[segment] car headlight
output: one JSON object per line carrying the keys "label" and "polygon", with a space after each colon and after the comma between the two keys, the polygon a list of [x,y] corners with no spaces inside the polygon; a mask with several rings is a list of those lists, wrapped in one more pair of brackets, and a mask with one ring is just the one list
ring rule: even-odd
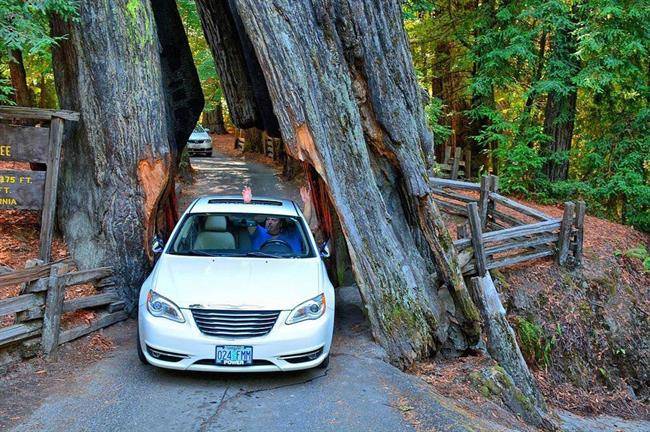
{"label": "car headlight", "polygon": [[204,144],[208,144],[211,145],[212,143],[213,142],[209,139],[210,140],[206,140],[205,139]]}
{"label": "car headlight", "polygon": [[325,313],[326,307],[326,300],[324,294],[319,294],[319,295],[295,307],[291,312],[286,320],[286,324],[292,324],[307,320],[312,320],[320,318]]}
{"label": "car headlight", "polygon": [[158,317],[163,317],[181,323],[186,322],[179,308],[173,302],[151,290],[147,293],[147,301],[146,303],[147,309],[151,315]]}

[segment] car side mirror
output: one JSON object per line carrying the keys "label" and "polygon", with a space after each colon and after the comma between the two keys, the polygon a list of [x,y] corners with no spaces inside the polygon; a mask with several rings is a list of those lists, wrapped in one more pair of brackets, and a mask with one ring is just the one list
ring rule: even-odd
{"label": "car side mirror", "polygon": [[327,241],[322,244],[320,248],[320,254],[321,258],[325,259],[330,258],[331,254],[329,241]]}
{"label": "car side mirror", "polygon": [[205,128],[205,132],[208,133],[210,132],[210,129],[209,128]]}
{"label": "car side mirror", "polygon": [[163,251],[165,244],[161,237],[157,234],[153,237],[151,247],[154,254],[157,255],[161,254]]}

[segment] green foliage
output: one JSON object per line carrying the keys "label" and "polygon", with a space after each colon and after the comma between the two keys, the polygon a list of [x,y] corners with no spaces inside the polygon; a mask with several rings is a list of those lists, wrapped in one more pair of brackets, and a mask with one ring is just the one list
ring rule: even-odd
{"label": "green foliage", "polygon": [[48,14],[57,14],[65,18],[73,18],[77,17],[78,0],[0,0],[0,48],[3,52],[9,49],[16,49],[33,54],[46,52],[58,40],[49,35]]}
{"label": "green foliage", "polygon": [[8,63],[14,58],[9,56],[12,50],[22,51],[27,77],[27,84],[43,107],[54,107],[56,102],[51,65],[50,48],[65,37],[51,37],[49,31],[48,15],[56,14],[64,19],[76,19],[78,15],[79,0],[0,0],[0,104],[15,104],[12,100],[13,88],[8,77]]}
{"label": "green foliage", "polygon": [[214,110],[217,104],[221,104],[222,96],[222,91],[212,53],[205,39],[203,32],[199,15],[194,0],[177,0],[177,6],[183,22],[199,77],[204,95],[206,111]]}
{"label": "green foliage", "polygon": [[[517,322],[517,332],[519,339],[519,343],[522,353],[529,363],[533,363],[543,367],[548,366],[551,360],[551,352],[557,342],[555,334],[548,338],[542,327],[519,316]],[[558,324],[556,331],[557,336],[561,335],[561,328]]]}
{"label": "green foliage", "polygon": [[[452,132],[458,145],[471,146],[474,154],[480,153],[487,168],[499,175],[502,190],[547,201],[585,199],[590,213],[650,231],[650,22],[650,8],[640,0],[518,0],[503,2],[492,0],[477,3],[469,1],[409,0],[403,6],[405,27],[409,35],[417,76],[434,97],[441,99],[432,126],[447,124],[440,120],[460,115],[463,121],[456,121]],[[551,145],[555,138],[544,133],[551,125],[570,135],[569,126],[574,125],[570,151],[556,150]],[[569,104],[558,104],[558,116],[546,125],[548,97],[565,98],[577,93],[575,112]],[[549,182],[546,165],[569,160],[569,174],[566,180]]]}
{"label": "green foliage", "polygon": [[443,101],[439,98],[434,97],[425,108],[425,111],[429,125],[434,135],[434,142],[445,142],[454,131],[448,126],[441,123],[441,119],[444,117],[443,106]]}
{"label": "green foliage", "polygon": [[11,97],[13,91],[13,87],[11,86],[11,82],[7,79],[0,77],[0,105],[13,105],[14,103]]}
{"label": "green foliage", "polygon": [[650,254],[645,246],[642,245],[628,250],[624,253],[619,252],[621,251],[616,251],[616,255],[622,255],[626,257],[636,259],[642,262],[643,266],[643,270],[646,272],[650,272]]}

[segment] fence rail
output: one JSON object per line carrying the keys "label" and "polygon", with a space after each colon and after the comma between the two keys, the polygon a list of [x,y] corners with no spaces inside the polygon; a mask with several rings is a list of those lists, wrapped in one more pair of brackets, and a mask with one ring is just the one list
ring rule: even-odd
{"label": "fence rail", "polygon": [[554,255],[560,265],[572,264],[580,266],[582,259],[582,245],[584,233],[585,202],[566,202],[563,219],[557,219],[498,193],[498,178],[494,176],[484,176],[479,184],[455,180],[435,178],[432,180],[434,199],[442,211],[466,218],[468,221],[457,226],[458,239],[453,242],[458,253],[459,263],[464,274],[484,276],[487,271]]}
{"label": "fence rail", "polygon": [[[5,351],[11,354],[2,357],[12,359],[12,353],[26,358],[25,351],[34,355],[41,351],[49,355],[54,354],[60,344],[65,343],[126,318],[125,305],[116,293],[112,267],[105,267],[81,271],[69,271],[69,261],[60,261],[44,264],[38,260],[32,260],[27,263],[26,268],[0,276],[0,287],[22,284],[20,295],[0,300],[0,316],[15,315],[12,325],[0,328],[0,352]],[[90,308],[97,313],[93,320],[65,330],[60,329],[62,314]],[[65,300],[65,293],[70,287],[92,283],[96,292],[91,295]]]}

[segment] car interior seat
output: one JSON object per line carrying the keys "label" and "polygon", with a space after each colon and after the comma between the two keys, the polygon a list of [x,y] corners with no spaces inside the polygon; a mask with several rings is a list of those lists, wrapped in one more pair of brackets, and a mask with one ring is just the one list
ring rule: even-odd
{"label": "car interior seat", "polygon": [[194,244],[194,249],[213,250],[230,250],[235,249],[235,240],[233,235],[227,231],[227,221],[225,216],[211,215],[212,216],[207,216],[204,225],[204,230],[198,234]]}

